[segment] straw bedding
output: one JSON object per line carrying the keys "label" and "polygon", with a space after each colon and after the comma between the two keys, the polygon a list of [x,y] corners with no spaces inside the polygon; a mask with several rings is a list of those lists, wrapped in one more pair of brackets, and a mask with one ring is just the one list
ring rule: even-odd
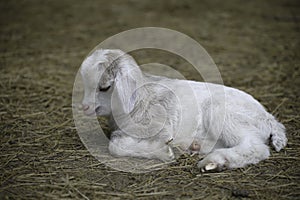
{"label": "straw bedding", "polygon": [[[222,1],[142,1],[60,1],[13,1],[0,1],[0,41],[0,146],[1,150],[0,161],[0,199],[111,199],[177,199],[232,199],[236,198],[273,199],[298,199],[300,194],[299,182],[300,178],[300,140],[299,57],[300,5],[298,1],[230,1],[226,3]],[[108,37],[121,31],[141,26],[159,26],[178,30],[194,38],[202,44],[215,61],[220,70],[225,84],[247,91],[255,97],[287,127],[288,147],[279,153],[272,150],[272,157],[256,165],[251,165],[246,168],[215,173],[202,174],[196,166],[198,158],[183,155],[173,164],[165,169],[144,174],[133,174],[114,170],[102,164],[89,154],[81,142],[73,122],[71,104],[73,82],[79,66],[87,53],[97,44]],[[176,56],[161,51],[145,50],[132,53],[139,63],[158,62],[170,65],[182,73],[187,79],[201,80],[187,63]]]}

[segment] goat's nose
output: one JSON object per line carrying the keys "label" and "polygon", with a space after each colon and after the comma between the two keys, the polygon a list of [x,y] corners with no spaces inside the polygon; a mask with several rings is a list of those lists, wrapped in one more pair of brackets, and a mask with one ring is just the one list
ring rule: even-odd
{"label": "goat's nose", "polygon": [[89,109],[89,105],[84,105],[83,103],[82,108],[82,110],[85,111]]}

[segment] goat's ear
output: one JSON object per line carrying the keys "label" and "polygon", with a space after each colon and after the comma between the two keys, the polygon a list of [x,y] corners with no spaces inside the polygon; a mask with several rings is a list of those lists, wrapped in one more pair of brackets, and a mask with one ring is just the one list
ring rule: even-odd
{"label": "goat's ear", "polygon": [[141,84],[142,76],[141,72],[138,66],[130,65],[131,66],[122,67],[117,71],[115,81],[115,90],[117,90],[118,95],[121,102],[121,106],[124,112],[128,114],[131,112],[134,107],[135,101],[136,101],[138,85],[140,85]]}

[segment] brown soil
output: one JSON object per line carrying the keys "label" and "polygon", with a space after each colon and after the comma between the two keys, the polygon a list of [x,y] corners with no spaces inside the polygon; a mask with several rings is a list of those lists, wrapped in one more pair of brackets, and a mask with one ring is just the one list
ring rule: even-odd
{"label": "brown soil", "polygon": [[[235,199],[245,198],[262,199],[300,199],[300,147],[299,143],[300,135],[300,91],[299,60],[300,4],[298,0],[282,1],[243,1],[239,0],[225,1],[217,0],[193,1],[135,1],[83,1],[75,0],[33,1],[2,0],[0,4],[0,146],[1,150],[0,161],[1,176],[0,199],[112,199]],[[286,126],[289,142],[286,148],[278,153],[272,150],[272,157],[256,165],[251,165],[245,168],[215,173],[201,174],[196,165],[197,158],[182,156],[177,162],[166,169],[145,174],[133,174],[114,170],[100,163],[86,150],[77,134],[73,121],[71,105],[73,81],[81,62],[93,47],[110,36],[129,29],[143,26],[155,26],[169,28],[185,33],[203,45],[219,67],[225,84],[247,91],[257,99]],[[139,63],[156,62],[173,66],[190,79],[200,80],[187,66],[184,61],[164,52],[152,50],[134,52],[135,57]]]}

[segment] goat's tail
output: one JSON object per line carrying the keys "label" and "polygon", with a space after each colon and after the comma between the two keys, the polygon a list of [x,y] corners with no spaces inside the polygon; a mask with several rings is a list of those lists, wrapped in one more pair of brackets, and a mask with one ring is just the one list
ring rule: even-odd
{"label": "goat's tail", "polygon": [[279,122],[272,116],[268,121],[271,129],[271,143],[274,148],[277,152],[279,151],[286,146],[287,142],[287,136],[286,138],[285,128],[283,124]]}

